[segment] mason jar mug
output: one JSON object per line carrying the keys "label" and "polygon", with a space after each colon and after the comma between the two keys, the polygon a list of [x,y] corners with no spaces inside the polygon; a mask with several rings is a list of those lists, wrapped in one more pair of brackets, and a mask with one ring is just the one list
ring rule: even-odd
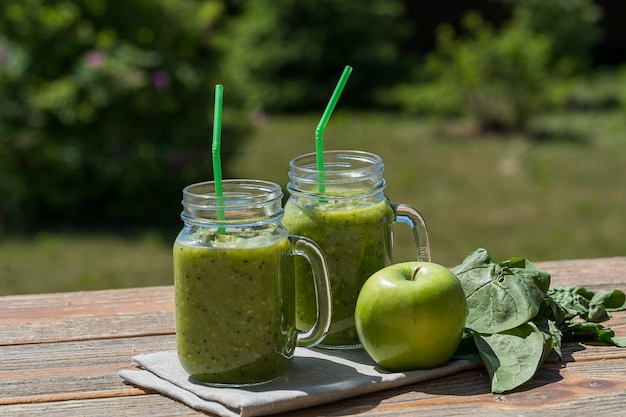
{"label": "mason jar mug", "polygon": [[[173,244],[176,317],[176,336],[179,361],[194,381],[210,385],[239,386],[263,383],[278,378],[288,367],[296,346],[310,347],[319,343],[327,333],[330,323],[331,311],[329,283],[325,259],[316,244],[309,239],[289,234],[281,222],[283,216],[281,187],[276,184],[257,180],[224,180],[222,195],[217,196],[214,182],[205,182],[187,186],[183,191],[183,210],[181,215],[184,225]],[[313,271],[311,284],[316,294],[314,303],[318,319],[306,332],[296,331],[295,312],[294,257],[303,258]]]}
{"label": "mason jar mug", "polygon": [[[299,156],[290,161],[288,190],[290,195],[285,207],[283,222],[290,233],[310,238],[318,244],[326,258],[331,281],[332,303],[332,320],[329,332],[321,346],[328,348],[355,348],[360,346],[354,323],[355,304],[360,290],[366,279],[374,273],[393,262],[393,242],[392,225],[398,221],[411,226],[415,240],[418,261],[431,261],[428,237],[424,219],[416,209],[408,205],[390,202],[384,194],[386,184],[383,175],[384,166],[380,157],[371,153],[353,150],[324,151],[323,170],[318,169],[318,162],[315,153]],[[312,326],[316,319],[315,290],[312,283],[310,266],[296,259],[296,315],[298,328],[307,328]]]}

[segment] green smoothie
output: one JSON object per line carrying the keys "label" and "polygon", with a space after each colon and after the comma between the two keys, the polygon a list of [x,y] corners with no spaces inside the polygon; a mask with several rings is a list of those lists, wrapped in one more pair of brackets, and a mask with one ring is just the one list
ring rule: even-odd
{"label": "green smoothie", "polygon": [[[351,346],[360,345],[354,325],[354,316],[356,301],[361,288],[367,278],[386,265],[387,254],[391,253],[391,226],[393,222],[393,212],[386,200],[376,201],[369,199],[351,199],[346,201],[329,199],[328,201],[314,201],[308,205],[287,201],[283,223],[290,233],[308,237],[317,243],[325,255],[330,276],[333,305],[331,328],[323,343],[324,346]],[[317,312],[314,286],[309,265],[301,259],[296,259],[296,324],[299,330],[306,330],[314,323]]]}
{"label": "green smoothie", "polygon": [[269,238],[264,236],[247,238],[225,235],[203,236],[195,242],[188,238],[183,242],[176,240],[173,251],[175,279],[176,327],[178,357],[182,366],[197,381],[214,384],[243,385],[263,382],[277,378],[285,371],[293,354],[296,335],[294,319],[295,301],[293,275],[293,258],[287,255],[289,244],[285,234]]}

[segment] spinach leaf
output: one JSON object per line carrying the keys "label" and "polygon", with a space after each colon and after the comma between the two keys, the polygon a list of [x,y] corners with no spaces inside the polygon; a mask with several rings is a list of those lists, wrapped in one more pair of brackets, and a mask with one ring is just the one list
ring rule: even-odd
{"label": "spinach leaf", "polygon": [[[589,291],[585,287],[575,286],[556,286],[548,290],[548,298],[562,309],[564,313],[559,325],[564,338],[573,339],[586,338],[598,343],[626,348],[626,338],[616,337],[614,331],[608,327],[603,326],[600,322],[608,320],[610,311],[617,311],[626,309],[626,295],[621,290],[603,290],[596,293]],[[572,321],[578,316],[583,321]],[[556,320],[555,316],[551,317]]]}
{"label": "spinach leaf", "polygon": [[548,290],[547,295],[567,311],[566,319],[571,319],[577,316],[586,321],[597,323],[605,321],[610,318],[609,311],[617,311],[626,309],[626,295],[621,290],[603,290],[596,293],[589,291],[585,288],[580,286],[554,286]]}
{"label": "spinach leaf", "polygon": [[491,379],[491,391],[495,393],[502,393],[516,389],[532,379],[536,372],[552,349],[552,338],[539,330],[535,324],[530,322],[509,330],[493,334],[486,334],[474,333],[474,340]]}
{"label": "spinach leaf", "polygon": [[556,302],[547,296],[542,303],[539,313],[533,318],[532,322],[544,333],[548,335],[552,338],[553,349],[560,359],[563,360],[562,347],[563,334],[562,329],[566,327],[565,311]]}
{"label": "spinach leaf", "polygon": [[565,310],[566,314],[565,319],[571,319],[577,316],[587,317],[589,306],[589,301],[593,295],[593,293],[587,291],[585,288],[581,287],[554,286],[548,290],[547,295]]}
{"label": "spinach leaf", "polygon": [[597,343],[626,347],[626,337],[616,337],[614,331],[600,324],[611,316],[609,312],[626,309],[626,294],[618,290],[592,292],[583,287],[561,286],[550,287],[550,275],[523,258],[515,258],[496,264],[485,249],[476,249],[459,265],[451,269],[460,280],[467,298],[468,313],[464,335],[454,357],[483,362],[490,376],[492,393],[501,393],[514,390],[530,380],[553,349],[562,360],[562,341],[568,339],[589,339]]}
{"label": "spinach leaf", "polygon": [[452,358],[452,359],[459,360],[461,359],[466,360],[480,364],[484,363],[483,362],[475,343],[473,334],[475,333],[470,330],[465,329],[460,342]]}
{"label": "spinach leaf", "polygon": [[530,321],[538,312],[550,283],[550,275],[546,272],[539,269],[523,258],[513,258],[500,264],[494,263],[489,253],[484,249],[480,248],[473,252],[459,265],[451,269],[461,282],[466,295],[468,306],[468,316],[465,326],[478,333],[496,333],[512,329]]}
{"label": "spinach leaf", "polygon": [[590,301],[590,304],[602,304],[607,311],[617,311],[626,309],[626,294],[619,290],[601,290],[594,294],[593,295]]}
{"label": "spinach leaf", "polygon": [[588,322],[572,322],[567,325],[564,336],[572,338],[578,336],[578,338],[583,337],[589,338],[595,342],[601,343],[607,345],[613,345],[619,347],[626,347],[626,337],[616,337],[613,330],[598,323]]}

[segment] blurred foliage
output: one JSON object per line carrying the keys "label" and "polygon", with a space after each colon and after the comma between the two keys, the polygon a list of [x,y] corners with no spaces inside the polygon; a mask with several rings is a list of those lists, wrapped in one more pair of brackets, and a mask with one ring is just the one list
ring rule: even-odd
{"label": "blurred foliage", "polygon": [[[4,0],[0,6],[0,230],[25,231],[52,225],[78,227],[141,226],[172,222],[177,225],[181,191],[184,185],[210,178],[210,139],[214,85],[219,82],[213,34],[225,18],[225,7],[221,1],[126,0]],[[229,158],[247,129],[247,122],[234,111],[240,105],[225,94],[223,159]]]}
{"label": "blurred foliage", "polygon": [[459,96],[461,103],[473,113],[482,128],[495,129],[524,128],[533,112],[540,110],[543,104],[545,88],[549,82],[548,62],[551,48],[550,38],[533,33],[513,19],[498,32],[477,14],[469,13],[463,21],[471,41],[456,39],[452,27],[444,25],[438,29],[438,50],[429,57],[428,69],[441,77],[441,82],[454,87]]}
{"label": "blurred foliage", "polygon": [[566,92],[562,92],[563,96],[561,100],[564,104],[565,109],[584,111],[599,111],[610,110],[620,108],[626,113],[626,64],[621,66],[609,68],[599,68],[587,75],[581,75],[572,77]]}
{"label": "blurred foliage", "polygon": [[43,228],[119,228],[168,225],[178,227],[180,192],[185,185],[212,178],[211,157],[212,106],[215,83],[225,84],[222,157],[226,177],[229,173],[229,161],[251,131],[251,111],[322,111],[345,65],[355,67],[341,98],[341,106],[372,108],[392,104],[409,113],[449,115],[473,114],[484,128],[523,129],[534,115],[556,103],[623,103],[626,99],[607,86],[605,100],[589,89],[574,90],[568,76],[581,76],[589,65],[589,49],[599,36],[597,23],[602,10],[590,0],[496,0],[511,7],[511,21],[498,28],[474,14],[468,15],[459,34],[446,24],[439,29],[437,48],[427,58],[405,51],[414,29],[405,16],[404,0],[254,0],[4,0],[0,5],[0,231],[26,232]]}
{"label": "blurred foliage", "polygon": [[402,0],[366,0],[358,1],[330,0],[257,0],[253,1],[237,1],[241,11],[229,23],[220,43],[224,50],[223,71],[245,98],[249,108],[253,110],[279,111],[322,110],[326,104],[346,64],[355,68],[341,98],[342,106],[367,107],[375,104],[376,90],[386,88],[405,78],[413,60],[411,55],[401,53],[402,42],[410,33],[410,25],[403,17],[404,10]]}
{"label": "blurred foliage", "polygon": [[512,17],[499,28],[484,20],[478,12],[468,12],[463,20],[462,30],[458,34],[450,24],[441,24],[438,30],[436,49],[427,55],[426,65],[417,68],[414,82],[397,85],[386,99],[399,105],[401,109],[414,114],[457,115],[470,114],[483,130],[526,130],[533,116],[537,116],[552,106],[561,106],[569,100],[573,76],[580,76],[588,67],[591,48],[599,36],[598,21],[601,15],[601,9],[588,0],[558,0],[547,2],[540,0],[499,0],[512,6]]}
{"label": "blurred foliage", "polygon": [[468,13],[464,19],[465,37],[457,35],[450,25],[439,26],[437,49],[428,56],[424,83],[418,83],[400,90],[401,98],[406,99],[405,109],[418,113],[460,114],[464,110],[474,116],[481,127],[488,130],[523,129],[533,113],[542,109],[547,104],[546,87],[550,82],[551,75],[548,69],[551,46],[551,40],[543,35],[535,34],[514,19],[498,30],[475,13]]}
{"label": "blurred foliage", "polygon": [[590,68],[591,60],[591,50],[595,43],[600,40],[602,35],[599,23],[603,13],[602,8],[592,0],[496,0],[512,7],[515,21],[534,33],[540,34],[550,37],[552,44],[551,55],[549,65],[559,75],[569,75],[586,71]]}

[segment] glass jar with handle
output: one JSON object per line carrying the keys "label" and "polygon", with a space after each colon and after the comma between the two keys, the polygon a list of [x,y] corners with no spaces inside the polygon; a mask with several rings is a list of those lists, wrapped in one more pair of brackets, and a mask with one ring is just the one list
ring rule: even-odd
{"label": "glass jar with handle", "polygon": [[[288,190],[291,196],[285,206],[285,214],[283,221],[289,232],[312,239],[320,246],[327,260],[331,283],[333,317],[330,330],[321,346],[328,348],[355,348],[360,346],[354,323],[354,311],[359,292],[366,279],[374,273],[393,262],[393,243],[392,226],[396,221],[410,225],[414,235],[418,261],[430,261],[430,251],[425,221],[418,211],[409,205],[390,202],[384,194],[386,183],[383,177],[384,166],[380,157],[371,153],[352,150],[324,151],[324,169],[320,170],[314,153],[299,156],[290,161]],[[311,271],[309,266],[296,260],[296,313],[298,327],[306,328],[312,326],[316,318],[315,289],[311,283]]]}
{"label": "glass jar with handle", "polygon": [[[217,195],[214,182],[192,184],[183,190],[183,210],[181,215],[184,225],[173,244],[177,352],[181,364],[194,381],[210,385],[241,386],[264,383],[278,378],[288,367],[296,346],[312,347],[322,341],[329,329],[331,313],[329,281],[325,259],[317,245],[311,239],[289,234],[283,225],[282,190],[278,184],[258,180],[223,180],[223,192]],[[316,323],[303,333],[295,329],[295,302],[294,261],[296,257],[303,259],[313,272],[311,283],[315,295]]]}

